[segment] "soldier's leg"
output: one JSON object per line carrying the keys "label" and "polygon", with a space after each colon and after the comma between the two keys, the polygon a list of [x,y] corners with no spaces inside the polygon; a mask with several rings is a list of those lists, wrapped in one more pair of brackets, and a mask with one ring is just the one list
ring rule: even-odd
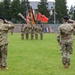
{"label": "soldier's leg", "polygon": [[61,52],[62,56],[62,62],[64,66],[64,68],[66,68],[67,58],[67,54],[66,56],[67,52],[66,54],[66,48],[65,44],[61,44],[61,50],[62,54]]}
{"label": "soldier's leg", "polygon": [[21,39],[24,40],[24,35],[25,34],[21,33]]}
{"label": "soldier's leg", "polygon": [[29,37],[29,33],[26,33],[26,39],[30,38]]}
{"label": "soldier's leg", "polygon": [[36,41],[38,38],[38,34],[36,32],[35,37]]}
{"label": "soldier's leg", "polygon": [[40,39],[43,40],[43,33],[40,34]]}
{"label": "soldier's leg", "polygon": [[3,45],[1,50],[2,52],[2,60],[1,64],[2,68],[3,69],[7,67],[7,48],[8,44],[4,45]]}
{"label": "soldier's leg", "polygon": [[2,46],[0,46],[0,70],[1,68],[1,62],[2,58],[1,49]]}
{"label": "soldier's leg", "polygon": [[34,34],[31,34],[31,40],[33,40],[34,36]]}
{"label": "soldier's leg", "polygon": [[67,60],[66,51],[63,51],[62,56],[62,61],[63,65],[66,65]]}
{"label": "soldier's leg", "polygon": [[72,44],[71,44],[67,46],[67,68],[69,68],[70,62],[70,56],[72,53]]}
{"label": "soldier's leg", "polygon": [[11,30],[11,35],[13,35],[13,30]]}
{"label": "soldier's leg", "polygon": [[70,64],[70,52],[67,52],[67,68],[69,68]]}

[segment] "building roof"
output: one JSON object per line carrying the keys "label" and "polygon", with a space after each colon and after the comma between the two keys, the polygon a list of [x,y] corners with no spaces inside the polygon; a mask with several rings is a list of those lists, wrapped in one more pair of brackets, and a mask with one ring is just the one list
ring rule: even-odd
{"label": "building roof", "polygon": [[[30,2],[30,7],[31,5],[34,10],[39,8],[37,6],[39,2],[35,1],[31,1],[33,2]],[[48,9],[54,9],[54,2],[48,2]]]}

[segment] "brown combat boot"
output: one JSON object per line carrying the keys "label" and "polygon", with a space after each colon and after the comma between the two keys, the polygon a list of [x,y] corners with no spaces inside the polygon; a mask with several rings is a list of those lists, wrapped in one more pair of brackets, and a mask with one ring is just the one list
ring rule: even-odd
{"label": "brown combat boot", "polygon": [[66,68],[69,68],[69,65],[67,63]]}
{"label": "brown combat boot", "polygon": [[1,70],[8,70],[8,67],[2,67]]}
{"label": "brown combat boot", "polygon": [[65,63],[64,68],[67,68]]}

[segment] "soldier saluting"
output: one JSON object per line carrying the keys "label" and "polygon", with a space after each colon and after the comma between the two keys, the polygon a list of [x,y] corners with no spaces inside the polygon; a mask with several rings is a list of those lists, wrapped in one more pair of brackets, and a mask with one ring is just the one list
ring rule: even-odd
{"label": "soldier saluting", "polygon": [[69,68],[70,64],[70,56],[72,53],[73,39],[73,30],[75,26],[74,22],[73,24],[69,24],[68,21],[72,22],[72,20],[68,20],[70,19],[66,16],[64,17],[63,18],[63,24],[62,24],[58,27],[58,31],[57,40],[61,47],[62,61],[62,62],[64,66],[64,68]]}
{"label": "soldier saluting", "polygon": [[[9,30],[14,28],[14,26],[15,25],[11,24],[12,23],[4,19],[4,17],[0,16],[0,70],[4,70],[8,69],[7,66],[7,53],[8,39],[8,30]],[[4,24],[4,22],[8,23],[9,24]]]}

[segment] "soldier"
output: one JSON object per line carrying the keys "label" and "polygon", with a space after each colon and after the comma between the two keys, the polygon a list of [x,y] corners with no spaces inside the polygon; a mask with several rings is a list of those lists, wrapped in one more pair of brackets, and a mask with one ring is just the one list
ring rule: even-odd
{"label": "soldier", "polygon": [[13,29],[9,30],[11,31],[11,35],[13,35]]}
{"label": "soldier", "polygon": [[24,29],[25,34],[26,36],[26,40],[29,39],[29,33],[31,25],[30,27],[30,25],[26,25]]}
{"label": "soldier", "polygon": [[3,23],[4,21],[10,23],[1,16],[0,17],[0,70],[4,70],[8,69],[7,66],[7,52],[8,40],[7,35],[8,37],[7,33],[8,35],[8,30],[14,28],[13,24],[5,24]]}
{"label": "soldier", "polygon": [[43,26],[41,25],[40,29],[39,27],[40,39],[43,40]]}
{"label": "soldier", "polygon": [[68,23],[69,19],[66,15],[64,18],[63,16],[63,24],[60,25],[58,29],[58,31],[57,40],[61,47],[60,52],[61,50],[62,58],[62,62],[64,66],[64,68],[69,68],[70,64],[70,55],[72,54],[72,50],[73,38],[73,29],[75,26],[75,24],[72,24],[72,25]]}
{"label": "soldier", "polygon": [[24,25],[22,23],[21,30],[21,39],[24,40]]}
{"label": "soldier", "polygon": [[35,27],[35,38],[37,41],[38,37],[38,33],[39,29],[37,25]]}
{"label": "soldier", "polygon": [[31,24],[31,33],[30,31],[31,36],[31,40],[35,39],[34,38],[34,33],[35,29],[34,25]]}

